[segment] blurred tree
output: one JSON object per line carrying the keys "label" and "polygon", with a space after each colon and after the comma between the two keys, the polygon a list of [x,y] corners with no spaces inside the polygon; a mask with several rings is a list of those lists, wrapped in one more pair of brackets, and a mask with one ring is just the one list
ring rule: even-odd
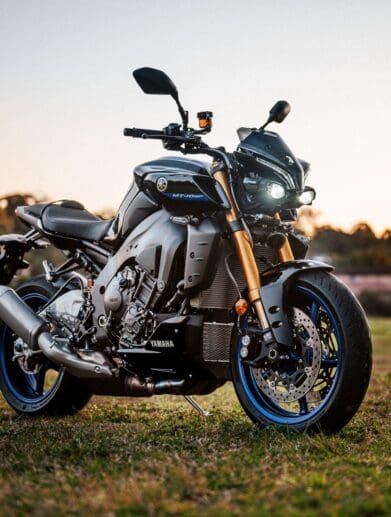
{"label": "blurred tree", "polygon": [[321,212],[315,210],[309,207],[304,207],[299,210],[299,216],[298,220],[295,225],[296,229],[310,237],[314,236],[318,229],[320,225],[319,220]]}
{"label": "blurred tree", "polygon": [[375,268],[378,272],[382,267],[386,272],[391,266],[391,231],[386,232],[379,238],[377,238],[371,227],[365,222],[360,222],[353,227],[350,233],[345,232],[339,229],[329,226],[317,227],[311,243],[310,252],[312,256],[321,255],[329,256],[332,263],[338,267],[343,267],[345,271],[350,268],[353,270]]}
{"label": "blurred tree", "polygon": [[96,212],[96,215],[102,219],[109,220],[107,219],[111,219],[115,216],[115,212],[113,209],[109,208],[105,208],[98,212]]}

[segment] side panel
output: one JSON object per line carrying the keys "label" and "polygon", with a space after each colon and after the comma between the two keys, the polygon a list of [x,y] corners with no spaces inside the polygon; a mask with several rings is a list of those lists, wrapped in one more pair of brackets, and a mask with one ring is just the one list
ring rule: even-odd
{"label": "side panel", "polygon": [[218,262],[216,259],[220,242],[220,231],[216,224],[210,219],[206,219],[197,226],[188,225],[187,247],[186,256],[184,282],[184,289],[187,294],[196,293],[209,287],[212,282],[215,275]]}
{"label": "side panel", "polygon": [[[103,297],[106,287],[118,271],[123,268],[126,263],[132,260],[143,263],[147,262],[146,250],[150,250],[152,258],[150,262],[154,264],[158,255],[159,259],[158,270],[154,276],[165,285],[169,279],[176,253],[180,245],[186,242],[187,227],[174,224],[170,219],[170,214],[162,208],[147,217],[130,233],[119,249],[108,261],[96,280],[92,293],[93,302],[95,307],[94,319],[96,323],[100,315],[106,315],[103,301]],[[97,339],[106,339],[106,332],[98,328]]]}

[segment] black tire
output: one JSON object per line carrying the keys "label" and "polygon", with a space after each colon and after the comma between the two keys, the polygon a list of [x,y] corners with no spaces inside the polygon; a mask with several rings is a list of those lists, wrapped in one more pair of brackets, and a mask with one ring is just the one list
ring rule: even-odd
{"label": "black tire", "polygon": [[300,291],[310,290],[327,303],[332,312],[338,327],[336,331],[341,338],[341,345],[342,349],[338,373],[330,390],[330,394],[322,407],[312,415],[310,411],[306,420],[298,422],[299,417],[280,422],[268,416],[272,412],[256,410],[254,400],[257,401],[249,390],[243,372],[244,367],[239,364],[240,360],[239,347],[241,341],[233,336],[231,351],[231,361],[233,381],[238,398],[246,413],[258,426],[263,427],[274,425],[285,430],[300,431],[311,431],[329,433],[337,432],[349,422],[358,410],[367,390],[370,379],[372,364],[372,347],[369,329],[364,311],[351,291],[334,276],[328,273],[322,272],[304,272],[297,277],[290,289],[288,300],[289,305],[294,306],[297,301],[297,295]]}
{"label": "black tire", "polygon": [[[8,404],[18,413],[32,416],[36,415],[57,416],[74,414],[85,406],[91,398],[91,393],[81,380],[68,374],[63,367],[58,370],[58,375],[54,384],[47,393],[44,392],[34,400],[34,396],[26,397],[14,381],[23,375],[18,373],[13,366],[7,370],[7,362],[8,352],[4,349],[11,344],[5,337],[10,335],[10,330],[3,324],[0,329],[0,388]],[[18,287],[16,291],[23,298],[27,300],[34,300],[34,296],[42,299],[43,303],[52,297],[56,290],[44,277],[37,277]]]}

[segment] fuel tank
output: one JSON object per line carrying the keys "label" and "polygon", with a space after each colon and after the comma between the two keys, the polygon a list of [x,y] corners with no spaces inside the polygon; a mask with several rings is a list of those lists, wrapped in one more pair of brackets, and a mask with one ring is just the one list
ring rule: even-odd
{"label": "fuel tank", "polygon": [[143,193],[135,182],[133,182],[122,202],[107,236],[106,241],[120,244],[129,233],[144,219],[159,209],[159,205]]}
{"label": "fuel tank", "polygon": [[200,161],[177,157],[166,157],[144,163],[135,168],[134,173],[135,181],[140,189],[152,200],[172,213],[180,215],[192,215],[223,210],[230,207],[229,202],[222,188],[208,173],[209,165]]}

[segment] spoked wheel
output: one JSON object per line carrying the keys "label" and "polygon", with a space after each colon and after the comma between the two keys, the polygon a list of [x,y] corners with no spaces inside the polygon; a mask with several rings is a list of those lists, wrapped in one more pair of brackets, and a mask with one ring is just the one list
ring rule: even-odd
{"label": "spoked wheel", "polygon": [[[13,332],[9,327],[3,325],[0,329],[0,385],[3,395],[9,404],[18,412],[31,415],[42,414],[52,415],[71,414],[82,408],[89,400],[90,394],[81,382],[67,373],[65,369],[52,363],[39,351],[31,353],[27,345],[19,338]],[[56,291],[44,279],[39,278],[25,284],[17,290],[22,299],[37,313]]]}
{"label": "spoked wheel", "polygon": [[[365,394],[369,382],[371,367],[371,343],[364,313],[356,300],[349,290],[334,277],[325,272],[302,274],[289,295],[289,310],[294,342],[292,348],[285,350],[280,349],[274,355],[269,354],[263,362],[256,367],[250,366],[242,355],[242,337],[237,337],[233,343],[231,356],[234,384],[240,401],[248,415],[260,426],[274,425],[282,428],[300,431],[308,429],[329,432],[337,431],[351,419],[357,410]],[[244,334],[248,323],[246,319],[243,323]]]}

